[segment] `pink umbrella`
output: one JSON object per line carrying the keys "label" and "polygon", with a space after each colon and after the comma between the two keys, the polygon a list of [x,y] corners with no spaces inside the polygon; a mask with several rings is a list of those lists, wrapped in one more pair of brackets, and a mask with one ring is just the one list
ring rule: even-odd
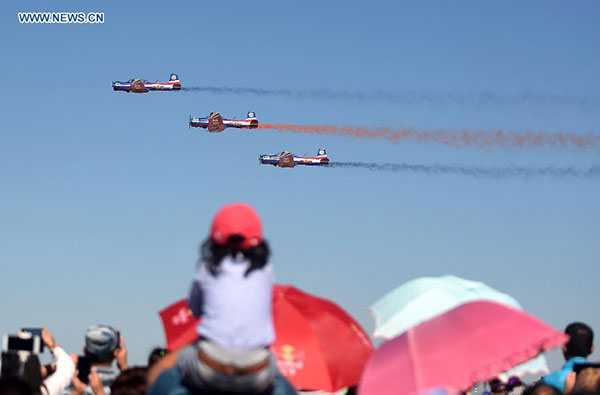
{"label": "pink umbrella", "polygon": [[380,346],[368,361],[361,377],[359,388],[359,395],[388,395],[418,394],[437,387],[449,388],[458,391],[466,389],[475,383],[488,380],[520,363],[530,359],[540,353],[563,344],[567,339],[566,335],[557,331],[538,319],[514,308],[488,301],[477,301],[462,305],[446,313],[416,326]]}

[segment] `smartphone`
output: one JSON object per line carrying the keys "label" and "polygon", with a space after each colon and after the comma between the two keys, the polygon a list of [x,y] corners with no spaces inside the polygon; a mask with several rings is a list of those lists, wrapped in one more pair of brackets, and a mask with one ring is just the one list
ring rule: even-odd
{"label": "smartphone", "polygon": [[41,349],[41,337],[29,334],[27,335],[4,335],[2,348],[3,352],[12,351],[27,351],[35,354],[39,354]]}
{"label": "smartphone", "polygon": [[82,355],[81,354],[78,358],[77,368],[78,370],[78,379],[87,385],[89,381],[88,377],[90,373],[91,365],[91,361],[89,357]]}
{"label": "smartphone", "polygon": [[[20,332],[23,333],[27,334],[31,334],[33,336],[39,336],[41,340],[42,338],[42,329],[44,328],[21,328]],[[44,352],[44,344],[42,340],[40,347],[40,353]]]}
{"label": "smartphone", "polygon": [[600,363],[594,363],[591,362],[587,363],[575,363],[573,366],[573,371],[577,374],[578,374],[583,370],[587,368],[593,368],[600,369]]}

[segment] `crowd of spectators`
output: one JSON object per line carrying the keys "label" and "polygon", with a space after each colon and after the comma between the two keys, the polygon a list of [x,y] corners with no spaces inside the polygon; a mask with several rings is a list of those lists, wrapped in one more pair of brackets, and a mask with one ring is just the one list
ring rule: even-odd
{"label": "crowd of spectators", "polygon": [[[259,217],[249,205],[233,204],[224,207],[215,215],[208,237],[201,247],[201,255],[191,287],[188,302],[193,314],[203,317],[197,329],[198,339],[188,346],[171,352],[162,348],[154,348],[149,355],[147,365],[129,367],[127,360],[127,350],[124,335],[109,325],[94,325],[89,327],[84,335],[85,343],[82,355],[68,354],[56,341],[48,329],[44,327],[39,334],[39,339],[53,356],[53,363],[41,365],[38,353],[10,348],[4,345],[0,379],[0,395],[41,394],[45,395],[80,394],[108,395],[165,394],[216,394],[290,395],[298,393],[279,371],[276,360],[269,350],[275,335],[272,320],[272,291],[274,283],[273,268],[269,262],[270,248],[263,236]],[[577,322],[568,325],[565,332],[570,338],[563,348],[565,363],[559,370],[528,386],[515,376],[505,383],[495,378],[485,385],[489,394],[540,395],[568,394],[573,395],[600,395],[600,367],[590,364],[588,360],[594,349],[592,329],[585,324]],[[28,339],[35,335],[25,330],[17,336]],[[348,393],[356,393],[356,388],[351,388]]]}

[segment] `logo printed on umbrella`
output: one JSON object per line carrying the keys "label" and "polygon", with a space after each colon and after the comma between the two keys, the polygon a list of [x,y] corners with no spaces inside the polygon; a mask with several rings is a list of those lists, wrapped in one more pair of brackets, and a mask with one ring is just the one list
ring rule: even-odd
{"label": "logo printed on umbrella", "polygon": [[281,372],[286,376],[295,376],[298,372],[304,368],[305,353],[302,351],[296,351],[293,346],[286,344],[280,346],[274,350],[278,365]]}
{"label": "logo printed on umbrella", "polygon": [[171,319],[172,324],[176,326],[181,325],[187,323],[192,315],[192,311],[188,308],[182,308],[178,310],[178,312]]}

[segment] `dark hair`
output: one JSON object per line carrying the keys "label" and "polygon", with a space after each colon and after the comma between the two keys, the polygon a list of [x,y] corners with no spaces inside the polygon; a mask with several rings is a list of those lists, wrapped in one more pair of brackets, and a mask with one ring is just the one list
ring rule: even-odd
{"label": "dark hair", "polygon": [[141,395],[145,394],[146,386],[146,381],[147,367],[135,366],[124,371],[118,376],[110,387],[112,395]]}
{"label": "dark hair", "polygon": [[575,389],[570,392],[569,391],[569,395],[596,395],[600,394],[600,391],[598,390],[593,391],[595,390],[580,388],[582,389]]}
{"label": "dark hair", "polygon": [[39,359],[37,355],[30,354],[25,362],[23,372],[23,379],[30,384],[31,388],[38,389],[42,383],[41,370],[41,364]]}
{"label": "dark hair", "polygon": [[20,362],[19,355],[14,352],[3,352],[2,355],[1,373],[1,377],[5,378],[10,377],[20,377]]}
{"label": "dark hair", "polygon": [[534,385],[526,388],[522,395],[536,395],[540,394],[549,395],[563,395],[558,389],[551,385],[546,384],[540,381]]}
{"label": "dark hair", "polygon": [[15,352],[2,352],[2,365],[1,374],[2,378],[7,379],[11,378],[17,380],[13,382],[13,385],[16,381],[20,381],[24,383],[35,393],[39,392],[39,389],[42,382],[41,373],[41,365],[38,356],[30,353],[24,362],[21,362],[19,354]]}
{"label": "dark hair", "polygon": [[584,358],[591,354],[593,342],[593,330],[587,325],[580,322],[575,322],[570,324],[566,327],[565,332],[569,337],[566,347],[565,355],[570,357],[570,358],[578,356]]}
{"label": "dark hair", "polygon": [[2,376],[0,379],[0,394],[7,395],[33,395],[36,393],[33,389],[28,383],[21,379],[16,377],[6,377]]}
{"label": "dark hair", "polygon": [[86,349],[84,351],[85,357],[86,355],[89,359],[91,364],[106,364],[111,362],[115,359],[113,354],[114,350],[111,352],[101,354],[97,354],[91,353]]}
{"label": "dark hair", "polygon": [[148,367],[149,367],[153,366],[156,362],[166,355],[166,354],[170,352],[166,349],[161,347],[155,347],[150,353],[148,357]]}
{"label": "dark hair", "polygon": [[200,257],[201,261],[206,262],[211,273],[214,277],[218,274],[220,262],[227,256],[235,257],[241,254],[244,258],[250,262],[250,265],[246,271],[245,276],[254,270],[259,269],[265,266],[270,256],[270,249],[267,242],[264,240],[254,247],[248,248],[241,248],[240,245],[244,237],[237,235],[232,235],[224,245],[217,244],[209,238],[200,246]]}

